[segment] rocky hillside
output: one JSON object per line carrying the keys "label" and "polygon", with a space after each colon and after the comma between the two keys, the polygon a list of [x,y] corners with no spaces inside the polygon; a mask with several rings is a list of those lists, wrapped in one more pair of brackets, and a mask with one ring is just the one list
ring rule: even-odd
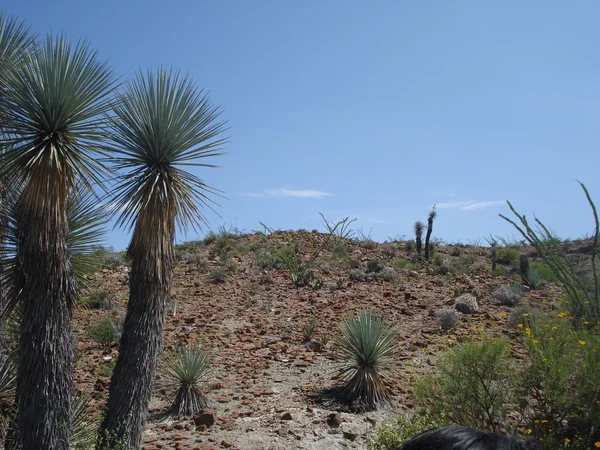
{"label": "rocky hillside", "polygon": [[[518,280],[518,249],[500,253],[497,273],[491,274],[490,248],[436,245],[431,264],[417,255],[410,243],[358,241],[302,231],[246,235],[225,232],[177,247],[178,262],[163,347],[167,353],[185,344],[201,345],[212,361],[212,370],[204,388],[213,408],[195,417],[177,419],[161,416],[168,409],[173,394],[159,372],[144,443],[144,449],[272,448],[283,449],[363,448],[379,422],[411,409],[411,379],[432,369],[440,351],[470,336],[483,334],[516,336],[518,332],[510,319],[515,307],[495,290]],[[318,392],[336,385],[340,361],[332,342],[342,318],[368,308],[394,324],[399,330],[397,364],[387,383],[394,393],[395,408],[360,414],[319,402]],[[87,407],[93,414],[100,412],[105,401],[110,374],[119,349],[110,339],[103,345],[90,337],[90,328],[110,319],[116,325],[124,316],[128,292],[128,268],[119,254],[108,254],[102,270],[90,277],[88,290],[74,324],[77,341],[77,389],[91,397]],[[466,293],[476,298],[476,311],[464,310],[454,328],[442,330],[438,310],[455,308],[458,297]],[[551,283],[541,283],[537,290],[525,290],[520,303],[549,306],[559,293]],[[296,288],[289,270],[281,263],[283,254],[313,265]]]}

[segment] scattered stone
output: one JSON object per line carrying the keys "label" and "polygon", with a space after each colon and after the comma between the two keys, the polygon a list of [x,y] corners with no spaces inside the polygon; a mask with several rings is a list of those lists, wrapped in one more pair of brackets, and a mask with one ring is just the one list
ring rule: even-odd
{"label": "scattered stone", "polygon": [[213,425],[215,422],[215,415],[213,411],[209,410],[203,410],[193,418],[194,423],[197,427],[198,426],[204,425],[205,427],[209,427]]}
{"label": "scattered stone", "polygon": [[335,428],[339,427],[341,425],[342,421],[341,415],[338,413],[330,413],[327,418],[327,423],[330,427]]}
{"label": "scattered stone", "polygon": [[292,416],[290,412],[286,412],[281,416],[281,420],[292,420]]}

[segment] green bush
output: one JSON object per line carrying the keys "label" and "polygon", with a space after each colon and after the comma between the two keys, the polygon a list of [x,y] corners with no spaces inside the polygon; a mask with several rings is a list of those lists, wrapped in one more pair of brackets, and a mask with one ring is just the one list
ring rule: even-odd
{"label": "green bush", "polygon": [[418,381],[415,392],[420,409],[431,411],[432,417],[441,422],[447,419],[452,423],[495,431],[506,416],[506,411],[511,399],[509,374],[511,367],[507,341],[502,340],[485,340],[478,342],[465,342],[443,353],[440,357],[434,374],[425,376]]}
{"label": "green bush", "polygon": [[553,283],[557,281],[556,277],[553,272],[550,268],[540,263],[535,262],[530,265],[532,270],[536,270],[540,275],[542,279]]}
{"label": "green bush", "polygon": [[116,343],[117,337],[117,332],[113,323],[111,319],[106,318],[97,325],[89,326],[85,328],[86,333],[90,338],[96,342],[103,348],[109,348]]}
{"label": "green bush", "polygon": [[210,279],[213,284],[216,284],[225,283],[227,276],[226,272],[222,270],[215,270],[210,273]]}
{"label": "green bush", "polygon": [[600,353],[600,336],[597,328],[588,323],[578,328],[572,328],[570,312],[564,311],[549,317],[542,317],[520,326],[528,350],[529,362],[521,376],[518,385],[521,410],[525,413],[526,426],[536,438],[543,442],[546,448],[562,448],[566,438],[572,442],[568,447],[578,449],[595,448],[595,443],[600,441]]}
{"label": "green bush", "polygon": [[83,300],[83,306],[92,309],[100,309],[107,310],[112,308],[115,304],[116,300],[114,295],[110,291],[106,290],[91,291]]}
{"label": "green bush", "polygon": [[404,269],[408,270],[413,271],[415,270],[414,266],[409,262],[407,260],[401,259],[397,259],[394,263],[394,267],[398,269]]}
{"label": "green bush", "polygon": [[383,270],[384,266],[385,267],[383,263],[379,260],[371,260],[367,262],[366,267],[366,272],[369,273],[377,273]]}
{"label": "green bush", "polygon": [[497,250],[497,263],[505,265],[516,266],[518,265],[519,257],[519,250],[512,248],[501,248]]}
{"label": "green bush", "polygon": [[409,439],[429,429],[445,425],[446,423],[433,418],[429,415],[425,413],[423,414],[417,414],[413,417],[399,416],[395,422],[385,421],[380,425],[376,431],[376,435],[369,440],[368,445],[368,450],[397,450]]}

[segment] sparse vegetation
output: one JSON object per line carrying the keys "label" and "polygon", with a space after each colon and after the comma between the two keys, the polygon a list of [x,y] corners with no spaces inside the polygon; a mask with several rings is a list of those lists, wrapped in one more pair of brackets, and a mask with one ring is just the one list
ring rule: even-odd
{"label": "sparse vegetation", "polygon": [[335,344],[347,364],[341,371],[344,384],[340,393],[341,397],[353,407],[359,410],[372,410],[390,401],[390,393],[383,380],[387,371],[393,363],[396,349],[396,331],[384,322],[382,318],[374,316],[370,311],[364,311],[345,320],[341,326],[339,334],[335,339]]}

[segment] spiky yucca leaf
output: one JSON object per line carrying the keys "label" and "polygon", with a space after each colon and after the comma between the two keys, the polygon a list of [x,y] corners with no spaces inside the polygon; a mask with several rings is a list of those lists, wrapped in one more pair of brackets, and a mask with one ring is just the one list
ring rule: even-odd
{"label": "spiky yucca leaf", "polygon": [[200,348],[196,347],[186,347],[181,349],[165,361],[166,371],[167,385],[176,390],[175,396],[172,403],[171,412],[176,415],[181,416],[193,415],[208,406],[208,401],[201,389],[199,385],[207,376],[210,366],[210,360]]}
{"label": "spiky yucca leaf", "polygon": [[71,435],[71,443],[78,449],[91,449],[95,440],[96,424],[91,415],[86,408],[91,398],[81,395],[76,397],[71,412],[71,423],[70,427]]}
{"label": "spiky yucca leaf", "polygon": [[[107,152],[102,144],[106,137],[106,112],[110,109],[111,95],[115,87],[113,75],[105,62],[100,61],[95,52],[90,51],[87,43],[80,43],[74,46],[63,36],[56,38],[49,36],[45,40],[23,56],[23,62],[16,73],[9,73],[10,94],[3,101],[6,111],[4,130],[6,134],[5,144],[12,146],[6,153],[4,166],[1,170],[2,175],[11,179],[15,176],[24,179],[35,175],[37,183],[48,177],[59,177],[72,187],[78,179],[89,185],[93,183],[100,184],[101,175],[107,174],[107,170],[97,156]],[[49,194],[47,184],[38,188],[40,198]]]}
{"label": "spiky yucca leaf", "polygon": [[393,357],[395,353],[397,333],[395,329],[385,323],[383,319],[375,316],[369,311],[361,311],[357,316],[346,319],[341,325],[339,334],[334,341],[342,356],[349,361],[341,370],[344,383],[341,393],[343,399],[350,403],[353,407],[363,410],[372,410],[390,400],[390,392],[384,384],[383,379],[393,362]]}
{"label": "spiky yucca leaf", "polygon": [[206,220],[197,205],[211,206],[210,194],[218,194],[217,190],[209,186],[197,176],[183,169],[187,166],[217,167],[211,164],[202,163],[198,160],[221,155],[220,148],[227,140],[219,137],[225,129],[225,122],[219,121],[221,110],[210,102],[209,98],[196,88],[191,78],[161,68],[157,72],[149,71],[145,76],[140,72],[129,85],[127,93],[122,94],[115,105],[112,123],[112,137],[116,168],[128,172],[115,191],[115,208],[119,213],[117,224],[132,227],[135,221],[140,219],[141,213],[148,208],[163,208],[173,217],[184,230],[188,224],[199,225]]}
{"label": "spiky yucca leaf", "polygon": [[16,381],[15,354],[9,354],[3,356],[0,361],[0,402],[4,403],[12,401],[14,398],[14,394],[16,386]]}

